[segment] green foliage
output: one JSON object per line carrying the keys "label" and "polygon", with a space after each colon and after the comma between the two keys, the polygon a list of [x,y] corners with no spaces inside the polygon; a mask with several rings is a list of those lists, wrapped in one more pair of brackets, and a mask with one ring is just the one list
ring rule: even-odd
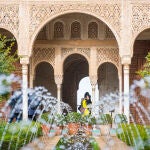
{"label": "green foliage", "polygon": [[43,119],[46,123],[50,124],[53,124],[54,122],[54,118],[51,114],[50,116],[50,112],[45,112],[47,113],[43,113],[40,117],[39,120],[40,118]]}
{"label": "green foliage", "polygon": [[55,114],[54,121],[55,122],[57,126],[65,126],[66,124],[66,117],[64,115],[58,114],[56,116]]}
{"label": "green foliage", "polygon": [[[3,136],[4,138],[4,139],[2,143],[1,149],[7,149],[14,150],[14,149],[18,150],[23,146],[26,144],[28,144],[34,138],[42,135],[42,131],[41,126],[39,123],[33,122],[26,123],[28,122],[26,122],[12,123],[8,125],[8,124],[3,122],[3,123],[0,124],[0,133],[1,141]],[[5,128],[8,127],[7,129]],[[5,131],[7,132],[4,132]]]}
{"label": "green foliage", "polygon": [[70,112],[72,113],[68,113],[68,116],[67,114],[66,119],[67,123],[79,123],[81,120],[81,114],[76,112]]}
{"label": "green foliage", "polygon": [[81,123],[84,124],[92,125],[96,124],[96,120],[95,117],[94,117],[90,115],[85,115],[87,116],[81,116]]}
{"label": "green foliage", "polygon": [[136,72],[136,73],[142,77],[149,76],[150,74],[150,52],[147,53],[149,54],[145,57],[146,59],[146,61],[144,65],[143,69],[140,70]]}
{"label": "green foliage", "polygon": [[118,138],[125,142],[126,144],[131,146],[135,146],[137,150],[143,150],[141,149],[148,150],[150,149],[150,127],[147,126],[145,127],[141,125],[131,124],[127,125],[129,124],[121,124],[117,127],[119,128],[116,130]]}
{"label": "green foliage", "polygon": [[8,74],[12,73],[15,69],[15,66],[13,65],[15,61],[16,62],[18,59],[18,58],[16,53],[12,54],[11,52],[14,45],[14,43],[15,39],[7,39],[7,37],[0,34],[0,74]]}
{"label": "green foliage", "polygon": [[99,114],[101,115],[97,118],[96,119],[96,124],[102,125],[111,124],[112,124],[112,118],[110,114]]}
{"label": "green foliage", "polygon": [[121,123],[127,123],[127,119],[126,115],[122,114],[116,114],[114,118],[114,123],[118,124]]}

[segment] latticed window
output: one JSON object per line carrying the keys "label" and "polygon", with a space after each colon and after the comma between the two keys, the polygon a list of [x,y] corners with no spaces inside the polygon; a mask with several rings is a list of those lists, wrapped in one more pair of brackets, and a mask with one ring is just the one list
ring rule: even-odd
{"label": "latticed window", "polygon": [[93,39],[99,38],[98,37],[98,26],[96,22],[91,22],[90,24],[89,22],[88,29],[88,38]]}
{"label": "latticed window", "polygon": [[54,25],[54,38],[63,38],[64,36],[64,27],[62,22],[56,22]]}
{"label": "latticed window", "polygon": [[106,36],[105,34],[106,39],[114,39],[115,38],[114,35],[111,30],[107,25],[106,28]]}
{"label": "latticed window", "polygon": [[72,23],[71,26],[71,38],[76,39],[80,39],[81,37],[81,26],[79,22],[76,21]]}

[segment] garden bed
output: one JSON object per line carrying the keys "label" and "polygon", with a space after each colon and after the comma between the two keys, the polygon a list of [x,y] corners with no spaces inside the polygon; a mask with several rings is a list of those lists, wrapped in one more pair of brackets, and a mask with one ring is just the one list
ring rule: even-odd
{"label": "garden bed", "polygon": [[8,149],[13,150],[18,150],[25,145],[32,141],[32,139],[33,139],[42,135],[41,125],[39,123],[33,122],[23,122],[7,124],[6,122],[1,122],[0,125],[0,143],[1,141],[0,149],[4,150]]}
{"label": "garden bed", "polygon": [[133,124],[120,124],[117,130],[116,131],[118,138],[120,139],[128,145],[131,146],[135,147],[138,150],[150,150],[150,126],[146,126]]}

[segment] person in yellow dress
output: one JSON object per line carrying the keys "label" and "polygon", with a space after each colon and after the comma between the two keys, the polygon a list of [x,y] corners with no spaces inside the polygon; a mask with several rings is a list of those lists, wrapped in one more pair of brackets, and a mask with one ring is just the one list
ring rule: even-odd
{"label": "person in yellow dress", "polygon": [[92,103],[91,99],[91,95],[87,92],[86,92],[82,101],[81,102],[81,106],[83,110],[82,113],[84,116],[92,114],[91,113],[91,112],[90,108]]}

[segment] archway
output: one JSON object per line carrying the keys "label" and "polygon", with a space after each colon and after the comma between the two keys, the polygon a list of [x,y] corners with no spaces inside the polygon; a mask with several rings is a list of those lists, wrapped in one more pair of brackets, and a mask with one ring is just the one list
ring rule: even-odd
{"label": "archway", "polygon": [[[13,33],[7,30],[8,29],[0,28],[0,34],[4,36],[6,36],[7,39],[13,39],[13,43],[14,43],[13,47],[11,49],[11,54],[9,55],[14,55],[16,52],[16,57],[18,54],[18,50],[17,52],[18,45],[17,40]],[[21,78],[22,71],[21,66],[19,58],[18,61],[17,61],[13,64],[15,67],[15,69],[13,73],[14,74],[17,76],[20,76]],[[20,88],[22,86],[16,82],[17,83],[13,83],[12,86],[12,90],[14,91]],[[8,42],[7,44],[9,45],[11,43]]]}
{"label": "archway", "polygon": [[[37,35],[38,37],[40,31],[44,28],[44,26],[50,22],[54,19],[56,18],[60,18],[61,21],[62,16],[73,14],[77,14],[90,16],[97,19],[98,20],[103,22],[108,28],[109,29],[105,29],[108,31],[108,34],[105,35],[111,38],[112,38],[112,34],[114,37],[114,34],[117,42],[117,46],[120,47],[120,39],[118,34],[116,30],[115,31],[115,27],[111,26],[113,25],[106,20],[108,19],[106,19],[100,15],[99,15],[96,13],[90,12],[86,10],[87,11],[83,10],[82,11],[80,10],[67,10],[69,11],[62,12],[58,14],[53,15],[47,18],[41,22],[35,31],[31,38],[31,43],[29,49],[30,56],[32,54],[32,50],[34,46],[34,43],[37,38]],[[87,19],[89,18],[85,17],[83,17]],[[113,32],[113,34],[110,33]],[[75,18],[74,20],[76,20]],[[48,27],[47,29],[49,29]]]}
{"label": "archway", "polygon": [[35,69],[35,75],[34,86],[44,86],[52,95],[56,97],[57,93],[55,92],[57,92],[57,88],[54,80],[54,71],[53,67],[48,63],[46,62],[42,62],[38,64]]}
{"label": "archway", "polygon": [[68,56],[65,61],[63,67],[64,74],[64,78],[62,88],[62,100],[70,105],[73,109],[75,112],[77,109],[77,92],[79,84],[79,82],[83,77],[88,76],[89,70],[89,68],[87,60],[82,55],[78,54],[73,54],[69,56]]}
{"label": "archway", "polygon": [[[133,56],[131,60],[130,71],[130,86],[136,78],[136,80],[139,80],[141,78],[136,72],[141,69],[142,69],[145,62],[145,58],[148,53],[149,51],[150,53],[150,28],[141,32],[136,38],[134,42],[133,52]],[[133,117],[135,122],[139,123],[143,122],[142,121],[138,115],[137,110],[136,112],[135,106],[134,108],[132,104],[130,107],[130,111]],[[146,98],[138,94],[140,92],[137,92],[139,101],[144,107],[146,109],[148,109],[148,107],[150,104],[149,99]],[[140,110],[139,110],[144,119],[145,123],[149,124],[150,123],[143,112]],[[131,121],[133,121],[132,119]]]}
{"label": "archway", "polygon": [[106,63],[101,64],[98,69],[98,79],[99,95],[100,97],[110,93],[113,92],[118,91],[119,89],[119,85],[118,72],[117,67],[113,64],[108,62],[104,62]]}

